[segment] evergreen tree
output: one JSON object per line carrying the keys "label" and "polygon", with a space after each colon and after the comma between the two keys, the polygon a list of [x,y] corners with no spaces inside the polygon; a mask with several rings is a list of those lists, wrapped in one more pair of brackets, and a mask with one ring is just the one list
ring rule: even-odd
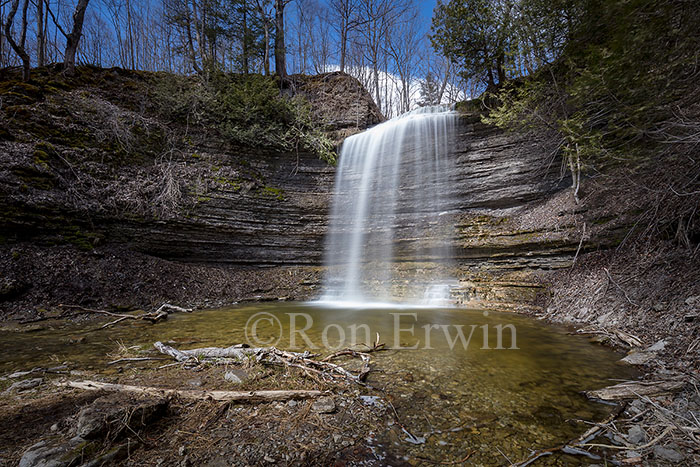
{"label": "evergreen tree", "polygon": [[531,74],[543,65],[554,61],[562,54],[569,35],[575,28],[581,16],[586,0],[450,0],[446,3],[439,0],[433,17],[431,40],[434,48],[458,67],[465,78],[479,80],[491,90],[501,87],[510,78]]}
{"label": "evergreen tree", "polygon": [[426,76],[425,80],[420,82],[420,93],[421,97],[418,103],[421,107],[423,106],[438,105],[440,102],[440,84],[435,79],[432,73],[429,72]]}

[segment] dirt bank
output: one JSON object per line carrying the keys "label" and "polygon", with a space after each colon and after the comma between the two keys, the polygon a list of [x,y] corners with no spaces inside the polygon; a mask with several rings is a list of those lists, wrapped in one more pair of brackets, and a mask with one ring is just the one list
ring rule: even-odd
{"label": "dirt bank", "polygon": [[59,305],[79,305],[85,307],[109,309],[137,309],[150,310],[164,303],[171,303],[190,308],[217,308],[243,301],[276,300],[304,300],[314,297],[319,287],[319,270],[313,267],[275,267],[267,268],[198,264],[170,261],[134,251],[125,246],[107,246],[85,251],[70,245],[48,247],[29,243],[0,246],[0,305],[0,320],[29,322],[58,316],[65,312]]}

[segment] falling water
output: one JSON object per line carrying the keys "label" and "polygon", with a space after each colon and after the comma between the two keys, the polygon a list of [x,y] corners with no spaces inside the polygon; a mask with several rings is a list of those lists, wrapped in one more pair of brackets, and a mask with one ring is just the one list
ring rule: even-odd
{"label": "falling water", "polygon": [[347,139],[343,145],[336,174],[334,198],[325,255],[326,274],[322,301],[370,303],[399,301],[422,305],[447,305],[452,281],[450,272],[451,244],[453,234],[452,203],[450,178],[454,172],[450,151],[458,117],[456,112],[442,106],[421,108],[388,121]]}

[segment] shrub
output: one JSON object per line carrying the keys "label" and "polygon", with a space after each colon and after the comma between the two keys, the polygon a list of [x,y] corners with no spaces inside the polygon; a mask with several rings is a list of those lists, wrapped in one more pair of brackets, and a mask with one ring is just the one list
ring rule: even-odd
{"label": "shrub", "polygon": [[273,78],[259,75],[238,75],[218,72],[212,74],[208,81],[198,77],[163,75],[157,84],[155,100],[160,114],[173,121],[210,127],[215,129],[232,143],[253,147],[264,147],[287,151],[309,150],[331,164],[335,162],[332,141],[313,124],[309,102],[299,96],[293,97],[281,94],[277,81]]}

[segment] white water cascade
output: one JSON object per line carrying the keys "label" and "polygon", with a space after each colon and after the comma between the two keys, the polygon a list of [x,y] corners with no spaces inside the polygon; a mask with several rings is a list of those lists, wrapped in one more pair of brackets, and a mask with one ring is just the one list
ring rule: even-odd
{"label": "white water cascade", "polygon": [[340,155],[336,176],[329,232],[327,236],[325,259],[326,272],[322,302],[366,305],[399,302],[431,306],[443,306],[449,303],[450,288],[454,281],[450,272],[452,254],[451,247],[454,227],[450,178],[454,175],[454,162],[450,155],[458,117],[457,112],[442,106],[421,108],[390,120],[345,140]]}

